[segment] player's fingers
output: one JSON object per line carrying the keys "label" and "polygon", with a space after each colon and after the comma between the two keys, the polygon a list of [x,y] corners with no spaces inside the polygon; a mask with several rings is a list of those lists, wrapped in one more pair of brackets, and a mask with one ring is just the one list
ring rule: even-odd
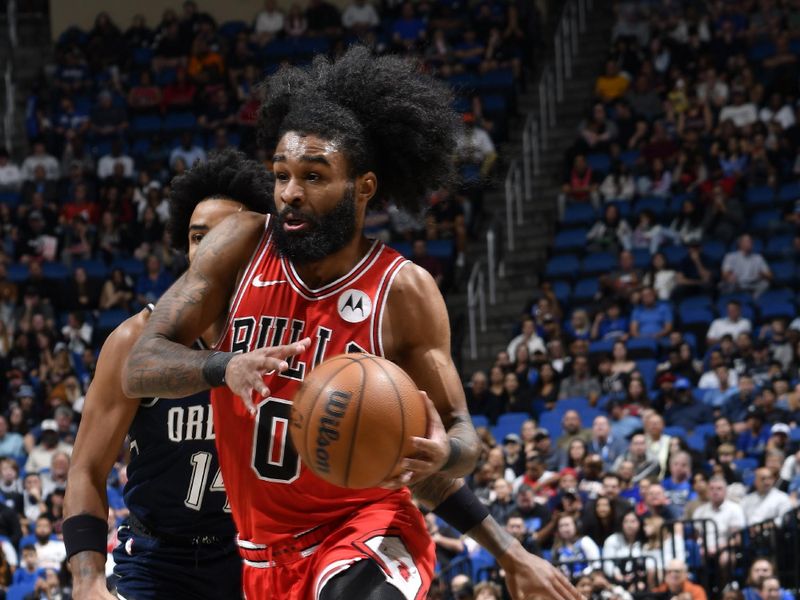
{"label": "player's fingers", "polygon": [[259,376],[265,375],[273,371],[276,371],[281,373],[287,370],[289,366],[287,362],[281,358],[265,355],[261,355],[254,357],[254,366],[257,371]]}
{"label": "player's fingers", "polygon": [[404,471],[421,472],[428,472],[432,470],[433,466],[432,462],[416,459],[406,458],[401,461],[401,467]]}
{"label": "player's fingers", "polygon": [[271,347],[263,348],[264,353],[272,357],[287,358],[304,352],[310,345],[311,341],[309,337],[307,337],[295,343]]}
{"label": "player's fingers", "polygon": [[405,486],[411,481],[413,474],[409,472],[405,471],[398,475],[389,479],[382,483],[380,487],[387,489],[399,489]]}
{"label": "player's fingers", "polygon": [[435,441],[427,438],[415,437],[411,437],[412,445],[417,452],[425,454],[430,455],[436,452],[440,445]]}

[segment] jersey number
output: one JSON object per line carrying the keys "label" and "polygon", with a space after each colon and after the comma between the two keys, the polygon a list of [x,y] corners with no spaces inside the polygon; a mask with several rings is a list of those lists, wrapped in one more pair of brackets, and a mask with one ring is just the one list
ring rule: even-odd
{"label": "jersey number", "polygon": [[[210,452],[201,451],[193,454],[190,459],[192,467],[192,473],[186,498],[184,502],[187,507],[197,511],[201,510],[203,500],[210,471],[210,467],[212,462],[212,456]],[[215,476],[208,490],[212,492],[226,492],[222,479],[221,470],[218,468]],[[224,512],[230,512],[230,506],[226,496],[226,502],[224,506]]]}
{"label": "jersey number", "polygon": [[300,469],[300,461],[298,455],[289,438],[290,414],[292,402],[284,399],[271,397],[259,404],[255,427],[252,467],[260,479],[277,483],[291,483],[299,477]]}

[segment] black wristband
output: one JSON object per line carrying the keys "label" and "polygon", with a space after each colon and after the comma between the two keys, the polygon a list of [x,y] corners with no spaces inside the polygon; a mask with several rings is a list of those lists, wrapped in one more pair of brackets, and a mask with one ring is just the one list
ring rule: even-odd
{"label": "black wristband", "polygon": [[225,384],[225,374],[228,363],[236,354],[229,352],[215,351],[208,356],[203,366],[202,373],[204,379],[212,388],[221,386]]}
{"label": "black wristband", "polygon": [[465,484],[456,491],[448,497],[432,511],[464,535],[482,522],[490,515],[487,508]]}
{"label": "black wristband", "polygon": [[85,551],[93,551],[105,555],[107,554],[108,525],[107,521],[88,514],[80,514],[64,520],[62,527],[63,540],[66,550],[67,560],[77,553]]}
{"label": "black wristband", "polygon": [[460,461],[461,453],[461,441],[453,437],[449,437],[449,453],[448,458],[444,465],[441,467],[440,472],[451,468]]}

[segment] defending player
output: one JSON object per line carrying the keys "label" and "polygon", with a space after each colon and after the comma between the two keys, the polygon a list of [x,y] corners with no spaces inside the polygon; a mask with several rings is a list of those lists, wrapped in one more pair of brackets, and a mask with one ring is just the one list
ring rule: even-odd
{"label": "defending player", "polygon": [[[396,58],[373,59],[364,49],[354,49],[333,65],[317,59],[311,72],[284,70],[268,82],[262,118],[262,134],[278,141],[275,156],[277,218],[236,214],[218,227],[201,246],[189,270],[162,299],[130,356],[123,381],[128,394],[176,397],[212,387],[220,460],[239,533],[240,550],[245,559],[244,585],[247,598],[331,599],[344,597],[382,600],[424,598],[433,569],[432,543],[406,489],[344,490],[323,482],[301,466],[291,445],[286,443],[290,399],[306,373],[325,358],[346,351],[368,351],[396,361],[433,400],[431,439],[414,439],[418,456],[404,461],[405,475],[391,486],[406,482],[424,486],[427,501],[442,508],[449,502],[464,508],[464,499],[452,477],[470,472],[479,448],[467,414],[460,382],[451,360],[448,319],[443,300],[430,276],[381,244],[362,237],[366,206],[371,200],[392,198],[414,210],[425,191],[447,182],[456,127],[446,90]],[[576,597],[567,583],[549,568],[514,581],[516,598],[545,593],[561,598]],[[226,312],[231,311],[217,352],[199,352],[185,345]],[[296,354],[274,372],[255,355],[258,348],[292,342]],[[466,531],[486,525],[486,510],[472,504],[458,525]],[[541,563],[519,560],[512,554],[509,569]]]}
{"label": "defending player", "polygon": [[[75,599],[114,597],[106,591],[106,478],[127,433],[131,440],[131,457],[124,497],[131,516],[119,533],[120,546],[114,551],[118,593],[129,600],[185,598],[216,600],[241,598],[241,561],[234,539],[235,531],[218,467],[209,394],[203,391],[180,400],[134,399],[124,396],[120,379],[121,368],[151,312],[148,308],[121,324],[106,340],[99,358],[97,372],[88,392],[73,456],[66,496],[64,534],[73,575]],[[237,152],[225,151],[173,181],[170,199],[170,226],[175,246],[187,252],[191,262],[202,238],[229,215],[244,210],[268,212],[273,184],[264,166]],[[198,339],[207,348],[217,341],[222,324],[212,324]]]}

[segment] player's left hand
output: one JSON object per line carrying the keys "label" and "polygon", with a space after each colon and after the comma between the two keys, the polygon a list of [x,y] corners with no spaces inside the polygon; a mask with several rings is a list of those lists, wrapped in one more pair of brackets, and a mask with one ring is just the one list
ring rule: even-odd
{"label": "player's left hand", "polygon": [[570,583],[566,576],[547,561],[527,552],[520,544],[515,543],[497,560],[505,573],[505,580],[512,600],[582,600],[581,596],[575,588]]}
{"label": "player's left hand", "polygon": [[413,484],[441,470],[448,460],[450,453],[450,447],[448,435],[440,416],[433,403],[425,392],[420,392],[426,405],[428,418],[428,429],[426,437],[412,437],[411,440],[415,451],[414,455],[401,459],[399,465],[400,475],[386,482],[383,487],[395,488]]}

